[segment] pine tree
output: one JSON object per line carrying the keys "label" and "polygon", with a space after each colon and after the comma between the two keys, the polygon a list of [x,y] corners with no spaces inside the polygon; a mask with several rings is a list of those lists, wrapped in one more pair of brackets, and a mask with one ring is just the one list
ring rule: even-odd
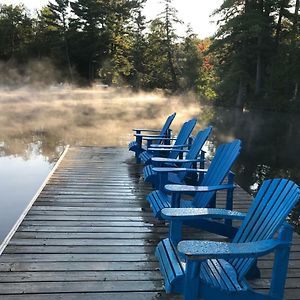
{"label": "pine tree", "polygon": [[0,4],[0,59],[7,61],[7,60],[12,59],[16,59],[20,61],[23,61],[30,56],[29,50],[31,42],[33,38],[33,30],[32,25],[33,21],[29,14],[28,10],[22,5],[15,5],[17,6],[10,5]]}
{"label": "pine tree", "polygon": [[68,67],[70,79],[72,83],[73,79],[73,73],[71,64],[69,46],[70,48],[69,35],[69,23],[70,15],[69,11],[70,9],[70,5],[69,0],[54,0],[47,5],[48,10],[44,10],[43,15],[45,23],[50,27],[55,36],[55,39],[60,43],[59,47],[61,47],[64,54],[66,63]]}

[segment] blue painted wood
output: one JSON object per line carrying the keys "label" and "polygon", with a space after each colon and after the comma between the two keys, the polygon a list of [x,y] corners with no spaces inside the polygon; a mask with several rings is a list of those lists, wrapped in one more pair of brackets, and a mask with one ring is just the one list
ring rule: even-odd
{"label": "blue painted wood", "polygon": [[[188,139],[194,128],[196,124],[197,120],[195,119],[191,119],[183,124],[179,133],[173,145],[168,146],[164,148],[157,147],[153,148],[148,148],[146,151],[147,155],[143,153],[141,153],[139,157],[142,162],[146,165],[150,164],[151,162],[151,158],[155,156],[163,156],[174,159],[178,157],[184,147],[188,147]],[[148,140],[148,144],[149,146],[154,142]]]}
{"label": "blue painted wood", "polygon": [[160,131],[159,130],[145,129],[133,129],[133,131],[135,131],[136,140],[129,143],[128,147],[130,152],[131,151],[135,152],[136,162],[140,164],[140,154],[146,150],[147,149],[143,147],[143,138],[149,138],[149,134],[142,134],[142,132],[159,132],[159,134],[157,135],[152,135],[153,139],[154,138],[160,137],[161,139],[156,140],[152,143],[160,144],[164,141],[162,139],[166,137],[170,137],[171,131],[170,127],[177,113],[173,113],[167,118],[165,123]]}
{"label": "blue painted wood", "polygon": [[185,254],[189,259],[195,260],[210,259],[214,258],[219,259],[231,259],[233,256],[237,258],[256,258],[270,253],[281,247],[286,247],[290,245],[290,243],[279,240],[268,239],[270,240],[254,241],[255,242],[236,243],[231,243],[208,241],[183,241],[179,243],[178,247],[178,251]]}
{"label": "blue painted wood", "polygon": [[[159,243],[158,247],[169,242],[170,246],[162,256],[157,253],[160,265],[162,269],[167,259],[169,265],[180,264],[183,271],[177,278],[170,267],[166,272],[173,272],[173,276],[168,283],[168,290],[183,293],[185,300],[208,299],[241,299],[262,299],[267,300],[283,299],[285,280],[287,272],[289,253],[292,237],[293,228],[284,221],[294,206],[298,203],[300,195],[299,187],[291,181],[284,179],[267,180],[263,183],[246,216],[236,213],[237,218],[244,219],[232,243],[225,243],[206,241],[181,241],[176,249],[176,243],[169,238]],[[275,253],[271,287],[268,293],[257,292],[250,287],[245,277],[247,272],[255,262],[256,258],[272,252]],[[164,215],[171,223],[175,222],[176,231],[181,231],[184,219],[192,215],[192,209],[170,209],[163,210]],[[195,216],[201,218],[213,218],[217,216],[235,218],[235,213],[225,210],[209,209],[203,210],[195,209]],[[279,230],[279,234],[275,240],[274,237]],[[163,276],[166,281],[167,274]]]}
{"label": "blue painted wood", "polygon": [[218,185],[212,186],[214,185],[208,186],[199,186],[179,185],[171,185],[169,184],[165,186],[166,191],[171,192],[182,192],[180,193],[187,192],[192,192],[199,193],[215,191],[227,189],[232,189],[236,186],[233,184],[224,184]]}
{"label": "blue painted wood", "polygon": [[[239,154],[241,146],[240,140],[235,140],[233,142],[219,146],[213,159],[207,171],[202,169],[198,170],[188,169],[195,172],[205,172],[202,182],[197,187],[188,187],[188,192],[196,192],[195,197],[190,201],[179,200],[180,204],[179,207],[198,207],[203,208],[208,207],[211,201],[214,200],[217,189],[211,189],[208,187],[221,185],[225,178],[229,173],[231,167]],[[155,191],[147,195],[146,199],[149,202],[155,217],[161,218],[160,213],[161,208],[167,208],[171,206],[172,197],[166,194],[168,193],[161,190],[159,192]],[[166,179],[163,179],[164,174],[168,174],[166,170],[170,169],[175,170],[176,168],[154,168],[160,175],[160,184],[163,184]],[[231,183],[229,186],[224,186],[231,193],[227,198],[232,204],[232,191],[234,187]],[[182,193],[183,186],[178,185],[178,187],[173,187],[173,189],[179,189],[173,192]],[[178,172],[185,172],[187,168],[177,168]],[[159,206],[154,203],[158,201],[161,202]],[[202,186],[205,186],[202,191]],[[200,192],[197,192],[198,188]]]}
{"label": "blue painted wood", "polygon": [[205,218],[221,218],[228,219],[243,220],[247,214],[239,212],[230,210],[214,208],[164,208],[161,212],[162,218],[169,221],[178,220],[182,220],[182,221],[194,219]]}
{"label": "blue painted wood", "polygon": [[[147,166],[147,170],[144,170],[144,180],[153,184],[156,189],[162,189],[163,184],[159,184],[160,182],[165,183],[184,183],[190,173],[189,171],[194,164],[201,163],[201,166],[204,166],[204,151],[202,151],[202,148],[210,134],[212,130],[211,125],[205,129],[198,132],[190,148],[186,153],[185,159],[177,159],[157,157],[152,157],[152,165]],[[158,167],[161,166],[169,166],[177,168],[181,168],[186,169],[180,173],[176,172],[168,171],[173,174],[168,174],[167,178],[165,182],[158,177],[162,175],[160,175],[155,171],[154,167]],[[200,153],[200,158],[198,157]]]}

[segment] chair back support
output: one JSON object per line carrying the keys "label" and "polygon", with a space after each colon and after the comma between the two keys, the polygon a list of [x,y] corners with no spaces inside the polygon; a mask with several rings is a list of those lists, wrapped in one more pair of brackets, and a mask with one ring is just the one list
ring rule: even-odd
{"label": "chair back support", "polygon": [[[174,144],[175,146],[178,145],[183,145],[187,143],[187,141],[195,126],[197,121],[196,119],[192,119],[184,123],[180,131]],[[169,158],[172,159],[176,159],[181,152],[179,150],[183,149],[181,148],[177,148],[179,149],[174,148],[176,149],[171,150],[169,154]]]}
{"label": "chair back support", "polygon": [[[175,111],[172,115],[168,116],[164,125],[162,128],[162,129],[159,135],[165,137],[167,136],[168,132],[169,129],[176,115],[176,113]],[[158,140],[154,143],[160,144],[162,141],[163,140]]]}
{"label": "chair back support", "polygon": [[[299,200],[299,195],[300,191],[298,186],[292,181],[285,179],[275,179],[264,181],[251,206],[248,213],[233,240],[234,243],[260,241],[260,240],[271,239],[285,220],[288,215]],[[243,278],[254,262],[254,259],[234,259],[230,261],[237,270],[239,278]]]}
{"label": "chair back support", "polygon": [[[217,149],[214,157],[209,166],[208,170],[203,179],[200,185],[203,186],[213,186],[222,184],[223,181],[229,172],[232,166],[239,154],[241,149],[241,141],[237,139],[230,143],[220,145]],[[194,200],[194,207],[207,207],[215,195],[216,192],[207,192],[203,193],[198,193]]]}
{"label": "chair back support", "polygon": [[[212,126],[210,126],[205,129],[201,131],[200,130],[194,139],[194,141],[191,147],[186,156],[187,161],[188,160],[193,159],[197,159],[198,156],[203,146],[206,141],[212,130]],[[189,162],[182,164],[182,167],[185,168],[190,168],[192,167],[192,163],[190,162]],[[178,175],[179,178],[182,179],[186,176],[186,173],[184,172],[180,172]]]}

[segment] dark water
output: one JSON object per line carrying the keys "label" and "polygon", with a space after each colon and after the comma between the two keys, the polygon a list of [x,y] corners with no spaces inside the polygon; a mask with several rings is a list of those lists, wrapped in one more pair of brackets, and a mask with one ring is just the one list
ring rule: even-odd
{"label": "dark water", "polygon": [[[202,124],[211,124],[214,128],[213,133],[210,138],[209,149],[212,155],[216,147],[222,142],[237,138],[242,139],[242,152],[234,167],[237,182],[253,195],[263,180],[267,178],[283,177],[292,179],[300,184],[300,163],[299,159],[300,149],[300,115],[284,113],[262,112],[243,112],[232,109],[206,107],[198,117]],[[10,148],[4,147],[10,142],[6,140],[0,141],[0,233],[0,243],[9,231],[50,171],[63,149],[63,145],[68,143],[57,131],[54,136],[48,134],[33,142],[21,140],[14,141],[14,145],[19,145],[12,155]],[[298,210],[296,209],[294,215],[294,223],[298,226]],[[128,123],[128,132],[131,132],[132,125]],[[127,142],[129,135],[120,138]]]}
{"label": "dark water", "polygon": [[222,109],[210,110],[210,121],[214,127],[213,142],[214,146],[223,141],[229,138],[238,138],[242,140],[242,150],[238,160],[234,167],[237,182],[245,189],[251,193],[255,192],[263,180],[267,178],[283,177],[291,179],[300,184],[300,162],[298,158],[300,151],[300,115],[284,113],[264,112],[241,112],[237,110]]}

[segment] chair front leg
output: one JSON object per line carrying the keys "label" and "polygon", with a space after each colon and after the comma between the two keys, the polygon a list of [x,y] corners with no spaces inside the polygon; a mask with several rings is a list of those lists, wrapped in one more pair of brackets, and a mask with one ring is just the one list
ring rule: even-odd
{"label": "chair front leg", "polygon": [[199,293],[200,277],[200,271],[201,261],[197,261],[187,260],[185,277],[184,292],[184,300],[197,300],[198,298]]}
{"label": "chair front leg", "polygon": [[[273,263],[272,278],[271,285],[269,294],[279,299],[283,299],[284,295],[284,291],[288,267],[290,248],[289,246],[279,248],[275,251],[274,264]],[[285,223],[281,228],[279,232],[278,239],[291,243],[293,234],[293,228],[290,224]]]}
{"label": "chair front leg", "polygon": [[176,249],[178,244],[182,239],[182,222],[173,220],[170,222],[169,229],[169,238],[172,243],[173,244]]}
{"label": "chair front leg", "polygon": [[[135,152],[136,163],[138,164],[142,162],[141,161],[140,157],[139,157],[142,152],[142,138],[141,136],[137,136],[136,138],[137,148]],[[138,134],[139,134],[142,132],[140,131],[135,132]]]}
{"label": "chair front leg", "polygon": [[155,183],[155,187],[156,189],[161,191],[166,192],[164,186],[165,188],[165,186],[168,182],[168,172],[158,172],[158,176],[156,176],[157,179]]}

